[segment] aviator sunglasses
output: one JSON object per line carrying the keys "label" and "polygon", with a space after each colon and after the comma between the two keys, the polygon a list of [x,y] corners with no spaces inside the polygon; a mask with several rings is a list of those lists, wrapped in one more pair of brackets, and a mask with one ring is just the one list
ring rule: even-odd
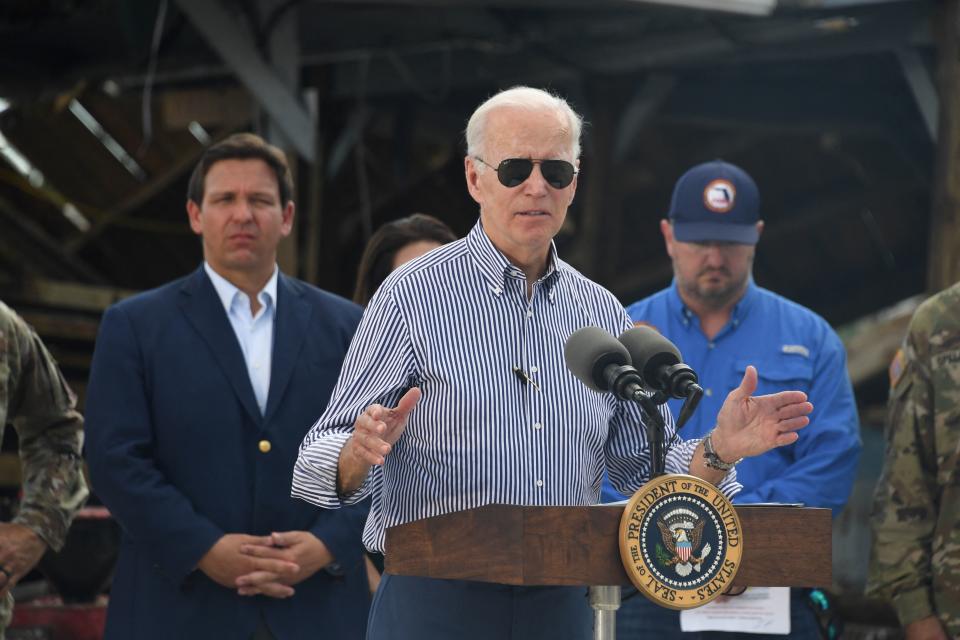
{"label": "aviator sunglasses", "polygon": [[527,180],[531,174],[535,164],[539,164],[541,173],[546,182],[553,188],[561,189],[570,185],[574,177],[579,171],[570,163],[564,160],[544,159],[509,158],[501,161],[497,167],[493,167],[478,156],[474,156],[476,160],[486,166],[496,170],[498,178],[501,184],[509,188],[517,187]]}

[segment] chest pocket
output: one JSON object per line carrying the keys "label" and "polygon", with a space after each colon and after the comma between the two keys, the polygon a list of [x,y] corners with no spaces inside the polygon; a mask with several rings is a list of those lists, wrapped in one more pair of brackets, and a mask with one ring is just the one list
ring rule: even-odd
{"label": "chest pocket", "polygon": [[783,354],[758,360],[743,359],[735,361],[735,369],[737,374],[735,385],[739,385],[748,365],[752,365],[758,370],[758,388],[754,395],[764,395],[789,390],[797,390],[809,393],[812,384],[813,366],[809,359],[798,355],[788,354]]}

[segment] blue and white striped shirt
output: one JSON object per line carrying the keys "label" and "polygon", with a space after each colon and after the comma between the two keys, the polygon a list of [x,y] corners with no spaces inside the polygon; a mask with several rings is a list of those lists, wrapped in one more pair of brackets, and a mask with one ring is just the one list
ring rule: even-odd
{"label": "blue and white striped shirt", "polygon": [[[649,478],[647,437],[637,405],[588,389],[564,366],[563,349],[568,336],[584,326],[597,326],[617,336],[632,325],[624,309],[613,295],[559,259],[552,245],[547,273],[534,284],[531,298],[527,299],[525,275],[493,246],[479,222],[467,237],[436,249],[398,269],[384,282],[369,305],[351,345],[328,407],[304,439],[294,471],[292,495],[326,508],[351,504],[372,493],[373,499],[363,538],[368,549],[382,551],[385,529],[405,522],[489,504],[544,505],[588,505],[597,503],[605,466],[616,488],[630,494]],[[423,395],[383,467],[375,467],[358,491],[339,497],[336,486],[338,457],[358,415],[374,402],[392,407],[411,386],[419,386]],[[668,444],[667,472],[687,473],[697,441],[680,441],[668,409],[664,408]],[[732,472],[719,487],[729,494],[740,489]],[[521,368],[536,384],[525,384],[512,369]]]}

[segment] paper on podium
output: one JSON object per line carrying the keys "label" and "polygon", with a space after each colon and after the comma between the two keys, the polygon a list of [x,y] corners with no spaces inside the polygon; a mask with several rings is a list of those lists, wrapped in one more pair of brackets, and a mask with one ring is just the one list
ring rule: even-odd
{"label": "paper on podium", "polygon": [[[735,503],[734,507],[741,507],[745,506],[752,507],[805,507],[804,503],[790,503],[768,502],[757,502],[753,503]],[[592,506],[599,506],[603,507],[614,506],[626,506],[629,501],[628,497],[617,501],[603,503],[597,503]]]}
{"label": "paper on podium", "polygon": [[698,631],[728,631],[764,634],[790,634],[790,587],[752,587],[739,596],[722,596],[716,600],[698,608],[681,611],[680,618],[681,630],[685,632]]}
{"label": "paper on podium", "polygon": [[794,503],[766,502],[754,502],[752,503],[735,503],[735,507],[742,507],[746,506],[753,507],[803,507],[806,505],[800,502]]}

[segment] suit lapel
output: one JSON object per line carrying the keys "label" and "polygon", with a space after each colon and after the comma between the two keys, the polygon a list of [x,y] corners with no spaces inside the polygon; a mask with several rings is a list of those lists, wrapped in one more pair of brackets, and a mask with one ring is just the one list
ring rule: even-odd
{"label": "suit lapel", "polygon": [[179,305],[190,322],[208,344],[216,362],[229,382],[244,408],[256,424],[260,424],[262,420],[239,343],[221,302],[202,267],[184,283],[178,301]]}
{"label": "suit lapel", "polygon": [[312,307],[305,299],[301,284],[287,277],[281,272],[278,277],[277,290],[277,307],[274,322],[274,336],[270,386],[264,420],[268,424],[277,409],[293,373],[310,321]]}

